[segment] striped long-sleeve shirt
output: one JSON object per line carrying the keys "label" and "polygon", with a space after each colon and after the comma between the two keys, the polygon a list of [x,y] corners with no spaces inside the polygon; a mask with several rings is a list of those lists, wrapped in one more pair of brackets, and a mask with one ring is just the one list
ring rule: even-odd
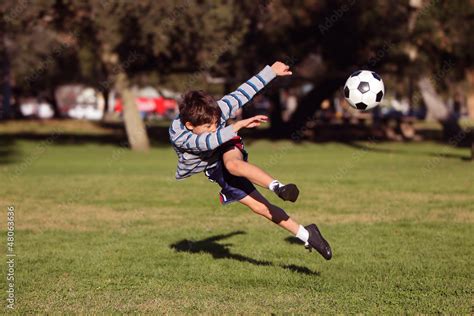
{"label": "striped long-sleeve shirt", "polygon": [[180,120],[178,116],[172,123],[169,129],[170,140],[178,156],[178,164],[176,174],[176,179],[183,179],[192,175],[214,167],[217,163],[220,157],[216,150],[219,146],[237,136],[232,126],[226,126],[227,119],[234,117],[237,110],[242,107],[253,98],[253,96],[266,86],[269,82],[275,78],[276,74],[270,66],[266,66],[263,70],[238,87],[235,91],[225,96],[221,99],[217,101],[222,113],[216,132],[208,132],[197,135],[188,130]]}

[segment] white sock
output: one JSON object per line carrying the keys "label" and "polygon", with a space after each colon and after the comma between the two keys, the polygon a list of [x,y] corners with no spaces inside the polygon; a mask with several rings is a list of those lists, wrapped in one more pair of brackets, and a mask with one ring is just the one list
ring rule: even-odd
{"label": "white sock", "polygon": [[301,225],[300,224],[298,231],[296,235],[296,237],[305,243],[305,245],[308,244],[309,234],[309,232]]}
{"label": "white sock", "polygon": [[274,190],[280,186],[282,186],[284,185],[277,180],[273,180],[269,185],[268,187],[269,189],[270,190],[274,192]]}

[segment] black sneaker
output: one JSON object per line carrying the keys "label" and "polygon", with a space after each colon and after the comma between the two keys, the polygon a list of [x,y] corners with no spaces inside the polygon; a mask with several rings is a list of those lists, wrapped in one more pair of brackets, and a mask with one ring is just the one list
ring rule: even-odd
{"label": "black sneaker", "polygon": [[295,184],[288,184],[286,185],[280,186],[274,189],[274,191],[279,197],[285,201],[289,201],[294,202],[297,200],[299,194],[299,190]]}
{"label": "black sneaker", "polygon": [[311,251],[311,247],[317,250],[326,260],[330,260],[332,257],[332,251],[329,244],[323,237],[318,228],[315,224],[311,224],[309,225],[304,227],[308,230],[309,234],[308,245],[304,246]]}

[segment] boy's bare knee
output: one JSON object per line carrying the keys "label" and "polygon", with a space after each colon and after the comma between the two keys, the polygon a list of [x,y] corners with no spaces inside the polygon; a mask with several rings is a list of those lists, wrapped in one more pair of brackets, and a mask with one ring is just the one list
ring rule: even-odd
{"label": "boy's bare knee", "polygon": [[232,174],[234,175],[238,175],[239,173],[239,169],[241,165],[241,161],[237,159],[233,159],[225,162],[225,166],[228,171]]}

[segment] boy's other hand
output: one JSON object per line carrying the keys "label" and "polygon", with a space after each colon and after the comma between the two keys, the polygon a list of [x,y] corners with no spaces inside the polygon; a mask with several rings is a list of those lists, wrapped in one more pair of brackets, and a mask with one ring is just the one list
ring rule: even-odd
{"label": "boy's other hand", "polygon": [[268,117],[264,115],[258,115],[253,117],[239,121],[233,124],[234,130],[236,132],[243,128],[253,128],[261,125],[262,122],[266,122],[268,121]]}
{"label": "boy's other hand", "polygon": [[277,60],[271,67],[277,76],[285,76],[292,75],[292,72],[288,69],[290,69],[290,67],[282,62],[278,61]]}

